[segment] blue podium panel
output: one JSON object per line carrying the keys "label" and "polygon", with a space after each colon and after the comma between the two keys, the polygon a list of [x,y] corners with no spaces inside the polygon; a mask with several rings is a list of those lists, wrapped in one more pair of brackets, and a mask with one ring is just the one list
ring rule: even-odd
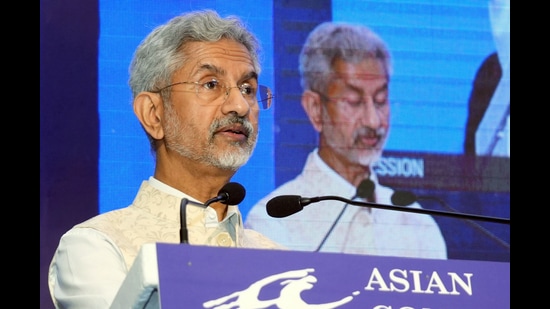
{"label": "blue podium panel", "polygon": [[397,309],[465,309],[510,308],[510,263],[466,260],[441,260],[355,255],[351,254],[264,250],[211,247],[180,244],[157,244],[160,308],[165,309],[198,308],[227,309],[248,309],[271,308],[289,309],[324,308]]}

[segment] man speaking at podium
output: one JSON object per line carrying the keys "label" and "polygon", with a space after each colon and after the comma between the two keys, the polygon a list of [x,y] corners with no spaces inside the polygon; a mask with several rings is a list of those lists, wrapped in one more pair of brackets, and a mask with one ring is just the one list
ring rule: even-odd
{"label": "man speaking at podium", "polygon": [[248,161],[257,142],[259,111],[270,107],[272,96],[269,88],[259,85],[260,64],[258,56],[259,42],[237,17],[221,18],[215,11],[198,11],[178,16],[153,30],[139,45],[131,62],[129,83],[133,94],[133,109],[149,140],[155,161],[154,175],[142,183],[132,204],[127,207],[101,214],[77,225],[63,235],[51,263],[48,280],[51,295],[56,308],[109,308],[118,290],[142,245],[146,243],[185,243],[212,246],[283,249],[281,246],[255,231],[244,229],[241,214],[237,206],[244,197],[244,192],[237,192],[242,199],[230,203],[232,191],[224,197],[216,198],[238,169]]}
{"label": "man speaking at podium", "polygon": [[[318,135],[318,147],[310,153],[301,173],[295,178],[277,188],[259,201],[249,212],[244,224],[293,250],[335,252],[376,255],[446,259],[447,255],[445,241],[435,220],[430,215],[347,205],[339,201],[324,201],[307,206],[300,212],[281,218],[270,218],[266,212],[266,206],[272,198],[284,195],[296,195],[311,197],[332,195],[389,205],[393,190],[379,184],[372,166],[381,155],[389,133],[390,119],[389,86],[391,71],[391,60],[387,46],[378,35],[365,26],[342,23],[325,22],[317,26],[308,36],[300,54],[299,67],[303,91],[301,103]],[[366,179],[371,186],[361,188]],[[421,207],[417,202],[408,207]]]}

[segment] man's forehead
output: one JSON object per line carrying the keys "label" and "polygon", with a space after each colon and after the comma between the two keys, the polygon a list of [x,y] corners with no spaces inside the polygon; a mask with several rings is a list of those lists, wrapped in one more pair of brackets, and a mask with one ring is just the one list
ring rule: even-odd
{"label": "man's forehead", "polygon": [[224,76],[235,73],[241,75],[256,75],[252,58],[249,52],[244,48],[225,48],[211,43],[209,48],[208,45],[199,47],[199,48],[187,50],[188,56],[186,60],[186,64],[181,68],[191,76],[205,74],[210,74],[220,76]]}
{"label": "man's forehead", "polygon": [[191,42],[185,47],[184,51],[187,56],[186,58],[191,62],[202,63],[200,62],[209,63],[215,63],[229,61],[242,62],[252,64],[252,56],[246,47],[240,43],[236,41],[225,39],[214,42]]}
{"label": "man's forehead", "polygon": [[333,76],[335,79],[339,79],[343,80],[350,79],[371,80],[384,80],[388,79],[386,74],[372,73],[334,73]]}
{"label": "man's forehead", "polygon": [[387,79],[387,72],[383,62],[379,59],[375,58],[366,58],[358,61],[346,61],[342,59],[339,59],[334,62],[331,67],[332,73],[334,78],[351,79],[371,80],[382,79]]}
{"label": "man's forehead", "polygon": [[330,82],[336,84],[357,84],[361,83],[378,84],[385,84],[389,82],[387,74],[363,73],[333,73],[330,77]]}

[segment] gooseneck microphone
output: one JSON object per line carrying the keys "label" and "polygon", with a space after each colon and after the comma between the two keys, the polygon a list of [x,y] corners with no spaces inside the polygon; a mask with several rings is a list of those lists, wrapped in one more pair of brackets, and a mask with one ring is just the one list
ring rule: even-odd
{"label": "gooseneck microphone", "polygon": [[241,184],[234,182],[229,182],[220,189],[217,196],[210,199],[205,202],[205,207],[215,202],[219,202],[223,203],[227,205],[236,205],[243,201],[246,193],[245,188]]}
{"label": "gooseneck microphone", "polygon": [[289,216],[302,210],[306,206],[310,204],[325,200],[336,200],[358,206],[376,208],[397,211],[409,212],[425,214],[439,215],[444,216],[478,220],[506,224],[510,224],[510,218],[505,218],[493,217],[469,214],[432,210],[421,208],[410,208],[401,206],[377,204],[377,203],[353,201],[339,196],[321,196],[308,198],[297,195],[283,195],[272,198],[266,205],[266,211],[271,217],[280,218]]}
{"label": "gooseneck microphone", "polygon": [[[367,179],[362,180],[357,189],[355,195],[350,199],[353,200],[358,197],[362,198],[366,198],[368,200],[374,200],[374,193],[375,185],[373,181],[367,178]],[[346,203],[341,210],[339,214],[333,223],[315,251],[316,252],[320,251],[320,250],[339,221],[341,217],[350,203]]]}
{"label": "gooseneck microphone", "polygon": [[218,191],[218,195],[208,200],[203,204],[191,201],[186,198],[183,198],[180,203],[180,243],[188,243],[188,233],[186,219],[186,208],[187,204],[191,203],[192,204],[206,207],[215,202],[219,202],[223,203],[227,205],[236,205],[242,202],[246,194],[246,190],[241,184],[234,182],[230,182],[226,184]]}
{"label": "gooseneck microphone", "polygon": [[186,219],[186,207],[189,202],[195,203],[191,201],[190,202],[187,198],[183,198],[180,203],[180,243],[184,243],[184,244],[188,243],[188,233]]}
{"label": "gooseneck microphone", "polygon": [[[418,196],[411,192],[407,191],[395,191],[391,198],[392,203],[396,205],[403,206],[408,206],[419,200],[432,200],[437,202],[446,209],[455,213],[459,213],[458,211],[446,203],[443,199],[433,196]],[[464,221],[474,228],[481,232],[505,248],[510,249],[510,245],[506,242],[495,235],[486,229],[484,227],[469,219],[465,219]]]}

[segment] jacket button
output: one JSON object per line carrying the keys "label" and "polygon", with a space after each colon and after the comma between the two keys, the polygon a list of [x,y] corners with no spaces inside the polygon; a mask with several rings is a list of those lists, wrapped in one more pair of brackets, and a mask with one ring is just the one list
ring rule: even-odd
{"label": "jacket button", "polygon": [[230,247],[232,243],[231,237],[230,237],[228,233],[222,233],[218,235],[216,239],[218,245],[222,247]]}

